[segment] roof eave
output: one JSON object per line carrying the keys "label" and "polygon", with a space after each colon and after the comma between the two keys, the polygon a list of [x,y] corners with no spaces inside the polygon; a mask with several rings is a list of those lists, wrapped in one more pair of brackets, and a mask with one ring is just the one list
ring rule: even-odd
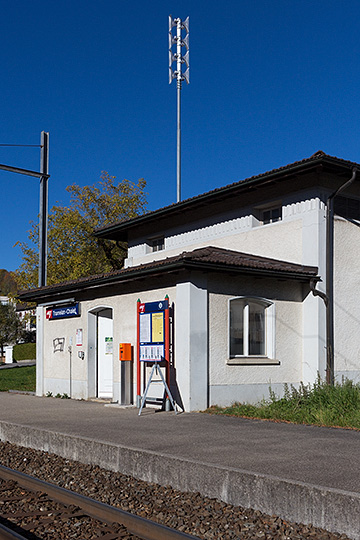
{"label": "roof eave", "polygon": [[317,275],[317,269],[314,268],[314,271],[304,272],[289,270],[270,269],[251,267],[241,267],[241,266],[218,263],[197,262],[193,261],[186,261],[186,268],[191,269],[195,268],[198,270],[202,270],[226,273],[232,273],[262,276],[263,277],[268,277],[280,279],[301,281],[305,283],[313,279],[319,280],[320,279]]}
{"label": "roof eave", "polygon": [[130,282],[136,281],[150,275],[154,276],[160,274],[177,272],[187,270],[193,270],[211,272],[217,272],[268,277],[286,280],[298,281],[306,283],[313,279],[318,279],[317,274],[317,269],[306,272],[246,267],[228,264],[197,261],[193,261],[184,259],[154,268],[140,268],[133,272],[126,272],[113,275],[74,283],[54,285],[53,287],[43,287],[19,293],[19,297],[22,301],[39,303],[39,300],[45,301],[50,298],[56,303],[56,297],[61,297],[65,295],[74,294],[87,290],[104,287],[117,283]]}
{"label": "roof eave", "polygon": [[312,169],[327,165],[335,166],[339,170],[350,171],[355,164],[351,162],[345,162],[334,157],[326,155],[320,155],[309,159],[309,162],[298,162],[283,168],[274,170],[242,181],[231,184],[222,188],[201,194],[197,196],[157,210],[142,215],[126,221],[103,228],[95,230],[93,234],[99,238],[116,239],[126,240],[128,230],[141,225],[146,222],[155,220],[174,213],[182,212],[189,208],[208,203],[211,199],[218,200],[220,196],[225,198],[234,191],[241,191],[261,185],[278,178],[284,179],[298,171],[307,172]]}

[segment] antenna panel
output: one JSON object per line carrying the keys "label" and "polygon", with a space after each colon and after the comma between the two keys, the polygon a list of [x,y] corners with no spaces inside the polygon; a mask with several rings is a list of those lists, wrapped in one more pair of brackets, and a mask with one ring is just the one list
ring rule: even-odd
{"label": "antenna panel", "polygon": [[177,59],[176,55],[173,54],[171,50],[169,50],[169,67],[171,67],[172,63],[175,61],[177,61]]}
{"label": "antenna panel", "polygon": [[190,82],[190,78],[189,69],[188,67],[185,72],[183,74],[183,80],[185,80],[188,85]]}
{"label": "antenna panel", "polygon": [[188,34],[189,32],[189,15],[182,23],[182,28],[184,28]]}
{"label": "antenna panel", "polygon": [[183,62],[184,63],[185,63],[188,68],[189,66],[189,50],[187,50],[187,52],[182,56]]}
{"label": "antenna panel", "polygon": [[172,28],[177,25],[176,24],[174,21],[174,20],[170,14],[169,16],[169,32],[171,32]]}
{"label": "antenna panel", "polygon": [[169,67],[169,84],[171,84],[172,80],[177,76],[176,72],[173,71],[171,67]]}
{"label": "antenna panel", "polygon": [[186,46],[187,49],[189,49],[189,34],[187,34],[184,38],[181,43],[182,46]]}

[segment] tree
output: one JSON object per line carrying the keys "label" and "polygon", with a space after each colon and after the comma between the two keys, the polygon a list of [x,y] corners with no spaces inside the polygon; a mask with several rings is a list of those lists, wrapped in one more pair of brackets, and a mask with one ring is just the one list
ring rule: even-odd
{"label": "tree", "polygon": [[[118,242],[96,238],[92,233],[98,227],[132,218],[145,212],[147,203],[145,190],[146,184],[145,179],[140,179],[135,183],[125,179],[115,184],[115,177],[103,171],[100,182],[90,186],[81,187],[76,184],[72,184],[65,189],[71,194],[69,207],[55,205],[49,214],[48,233],[48,250],[47,283],[52,284],[106,272],[121,268],[127,252],[127,244],[123,242]],[[29,232],[29,240],[35,247],[24,242],[17,242],[23,253],[23,261],[16,273],[16,278],[20,289],[38,287],[38,249],[39,233],[38,224],[33,223]]]}
{"label": "tree", "polygon": [[0,294],[2,295],[9,296],[7,295],[16,293],[17,289],[17,285],[14,277],[12,273],[4,269],[0,269]]}
{"label": "tree", "polygon": [[11,303],[6,304],[0,304],[0,339],[1,359],[3,356],[4,346],[8,344],[14,344],[21,334],[22,326],[16,311],[15,306]]}

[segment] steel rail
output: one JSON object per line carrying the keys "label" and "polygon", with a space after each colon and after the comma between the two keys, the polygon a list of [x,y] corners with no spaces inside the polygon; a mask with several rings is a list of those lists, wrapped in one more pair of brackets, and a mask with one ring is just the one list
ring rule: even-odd
{"label": "steel rail", "polygon": [[13,530],[9,528],[4,525],[0,524],[0,540],[27,540],[26,538]]}
{"label": "steel rail", "polygon": [[54,501],[67,505],[73,505],[78,507],[88,516],[110,524],[117,523],[126,527],[128,531],[144,540],[199,540],[199,538],[176,530],[163,525],[100,502],[79,494],[19,472],[0,465],[0,479],[7,480],[12,480],[16,482],[21,486],[32,491],[40,491],[47,494]]}

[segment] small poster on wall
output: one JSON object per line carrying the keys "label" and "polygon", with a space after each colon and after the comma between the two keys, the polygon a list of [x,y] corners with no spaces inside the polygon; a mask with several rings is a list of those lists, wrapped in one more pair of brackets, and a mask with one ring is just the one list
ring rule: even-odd
{"label": "small poster on wall", "polygon": [[105,337],[105,354],[113,354],[113,338],[111,337]]}
{"label": "small poster on wall", "polygon": [[81,329],[77,329],[76,332],[76,346],[82,346],[83,342],[83,330]]}

